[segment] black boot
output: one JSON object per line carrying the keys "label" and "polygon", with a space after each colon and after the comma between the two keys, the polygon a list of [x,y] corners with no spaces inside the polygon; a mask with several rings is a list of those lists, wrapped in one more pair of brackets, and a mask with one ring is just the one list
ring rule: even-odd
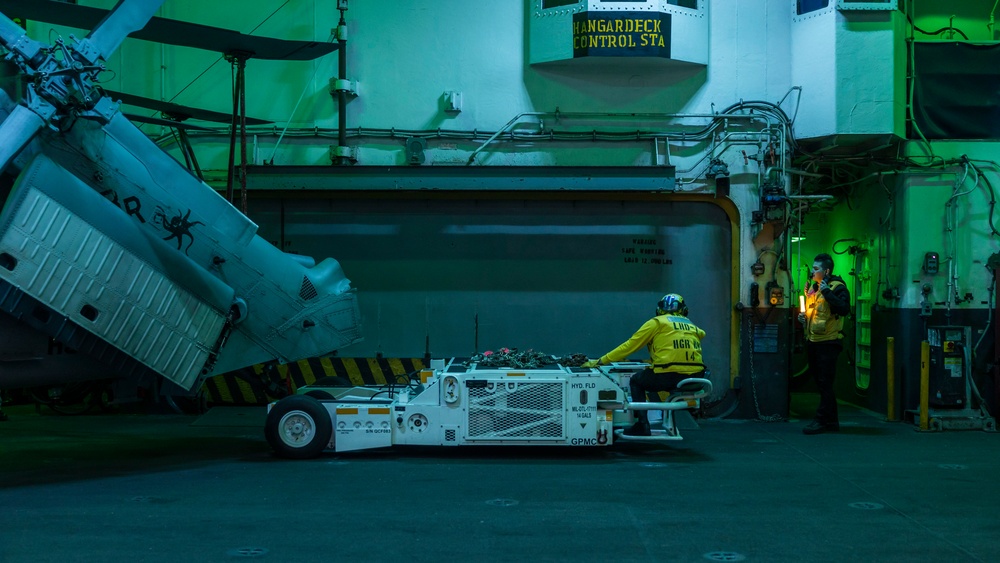
{"label": "black boot", "polygon": [[651,430],[646,411],[637,411],[636,418],[636,422],[628,429],[624,430],[623,435],[630,436],[651,436]]}

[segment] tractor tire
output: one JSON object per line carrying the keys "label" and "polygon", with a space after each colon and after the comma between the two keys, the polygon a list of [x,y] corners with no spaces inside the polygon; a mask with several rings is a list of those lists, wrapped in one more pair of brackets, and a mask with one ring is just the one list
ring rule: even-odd
{"label": "tractor tire", "polygon": [[293,395],[279,400],[268,414],[265,423],[265,438],[276,454],[280,457],[291,459],[306,459],[318,456],[329,444],[333,429],[330,414],[317,399],[304,395]]}

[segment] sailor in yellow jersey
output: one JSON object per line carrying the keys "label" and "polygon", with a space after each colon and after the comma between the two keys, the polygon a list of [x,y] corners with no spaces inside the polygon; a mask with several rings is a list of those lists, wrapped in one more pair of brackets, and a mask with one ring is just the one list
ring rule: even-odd
{"label": "sailor in yellow jersey", "polygon": [[803,433],[810,435],[839,431],[839,419],[834,387],[838,358],[842,349],[844,317],[850,314],[850,294],[842,278],[833,274],[834,264],[831,256],[825,252],[816,256],[813,263],[811,281],[806,294],[806,310],[798,316],[805,329],[808,368],[818,387],[820,399],[814,420],[803,428]]}
{"label": "sailor in yellow jersey", "polygon": [[[624,360],[644,346],[648,349],[652,366],[630,377],[630,389],[633,403],[647,401],[646,392],[673,391],[684,378],[702,376],[705,368],[702,362],[701,341],[706,333],[687,318],[688,309],[681,295],[668,293],[657,304],[656,316],[643,324],[631,338],[597,360],[589,360],[583,367],[590,367]],[[646,411],[635,411],[637,422],[623,433],[632,436],[650,436],[651,432]]]}

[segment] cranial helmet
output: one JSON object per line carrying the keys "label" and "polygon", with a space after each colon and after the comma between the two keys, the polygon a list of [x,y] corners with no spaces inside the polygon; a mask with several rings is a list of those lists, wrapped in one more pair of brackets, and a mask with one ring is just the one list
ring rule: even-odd
{"label": "cranial helmet", "polygon": [[657,304],[657,315],[672,314],[678,314],[684,316],[688,315],[688,309],[682,296],[678,294],[666,294]]}

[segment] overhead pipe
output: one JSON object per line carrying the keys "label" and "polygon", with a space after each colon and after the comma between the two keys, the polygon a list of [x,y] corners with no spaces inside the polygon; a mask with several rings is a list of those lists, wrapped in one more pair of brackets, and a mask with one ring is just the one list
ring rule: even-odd
{"label": "overhead pipe", "polygon": [[[718,121],[728,119],[746,119],[750,121],[764,121],[770,127],[775,126],[769,117],[762,114],[720,114],[714,113],[702,114],[698,113],[686,114],[656,113],[626,113],[604,112],[523,112],[516,115],[471,153],[467,161],[467,165],[473,164],[476,156],[495,140],[508,131],[524,117],[553,117],[557,119],[564,118],[630,118],[638,120],[658,120],[692,118],[710,118],[714,122],[702,130],[689,135],[683,133],[680,137],[695,140],[703,140],[708,138],[714,130],[719,126]],[[787,133],[787,125],[782,122],[782,149],[784,149],[784,137]]]}
{"label": "overhead pipe", "polygon": [[777,172],[794,175],[818,178],[826,178],[829,176],[822,174],[809,172],[801,170],[781,167],[769,167],[766,172],[766,176],[770,176],[771,172]]}
{"label": "overhead pipe", "polygon": [[[515,140],[536,141],[563,141],[567,142],[584,141],[632,142],[642,140],[666,138],[681,141],[699,141],[708,139],[711,132],[717,126],[713,125],[706,129],[695,133],[677,132],[631,132],[624,134],[620,132],[595,130],[586,132],[554,132],[543,135],[520,135],[513,132],[509,132]],[[431,129],[416,130],[393,128],[351,128],[349,134],[355,137],[375,137],[398,138],[418,137],[463,140],[475,140],[488,137],[487,144],[509,130],[509,124],[499,131]],[[299,137],[318,137],[331,138],[337,135],[337,130],[329,128],[313,127],[286,128],[279,132],[277,127],[249,127],[248,131],[258,135],[267,135],[276,136],[286,134]],[[217,128],[206,127],[191,132],[192,136],[215,136],[227,133],[229,128]],[[656,118],[677,118],[710,117],[702,114],[655,114]],[[599,114],[603,117],[637,117],[641,114]],[[728,135],[761,135],[766,128],[756,132],[731,133]],[[170,135],[164,135],[154,140],[158,145],[170,140]],[[731,116],[749,118],[764,121],[759,115]],[[546,115],[532,112],[518,115]]]}
{"label": "overhead pipe", "polygon": [[[686,170],[678,170],[679,175],[692,172],[708,158],[716,157],[734,146],[750,141],[752,137],[771,138],[777,133],[781,145],[780,154],[785,154],[788,131],[788,125],[765,112],[749,114],[692,113],[688,114],[589,112],[521,112],[490,136],[470,154],[467,164],[471,164],[479,153],[505,133],[516,134],[510,129],[525,117],[552,116],[558,118],[626,118],[650,121],[676,119],[711,119],[712,123],[700,130],[692,132],[633,133],[625,136],[615,132],[590,132],[585,137],[571,132],[522,137],[534,141],[589,141],[598,140],[612,142],[632,141],[663,138],[681,141],[703,141],[711,138],[712,133],[730,119],[750,122],[761,121],[764,125],[760,130],[752,132],[730,132],[725,134],[722,151],[717,153],[713,149]],[[351,132],[356,136],[387,137],[428,137],[475,140],[488,133],[481,131],[376,129],[357,128]],[[348,133],[346,123],[346,96],[351,92],[338,86],[339,124],[336,134],[340,150],[346,148]],[[329,129],[313,127],[281,130],[280,135],[331,137],[334,132]],[[338,150],[336,162],[340,164],[351,164],[351,157]],[[343,43],[339,55],[342,61],[340,73],[346,72],[346,56]],[[277,128],[269,131],[253,129],[258,135],[278,135]],[[773,167],[778,171],[792,171],[784,167]],[[155,142],[160,145],[167,137],[162,137]],[[203,136],[198,131],[191,135]]]}
{"label": "overhead pipe", "polygon": [[[766,129],[753,133],[728,133],[720,140],[715,141],[717,146],[708,151],[688,169],[676,171],[679,174],[687,174],[692,172],[700,166],[705,161],[717,158],[730,149],[737,146],[746,145],[753,146],[759,148],[756,143],[751,143],[749,139],[738,139],[730,141],[729,137],[739,135],[756,136],[762,139],[768,139],[772,136]],[[681,184],[693,182],[695,178],[688,180],[681,179],[677,182]],[[720,151],[716,153],[716,147],[723,144],[724,148]]]}

